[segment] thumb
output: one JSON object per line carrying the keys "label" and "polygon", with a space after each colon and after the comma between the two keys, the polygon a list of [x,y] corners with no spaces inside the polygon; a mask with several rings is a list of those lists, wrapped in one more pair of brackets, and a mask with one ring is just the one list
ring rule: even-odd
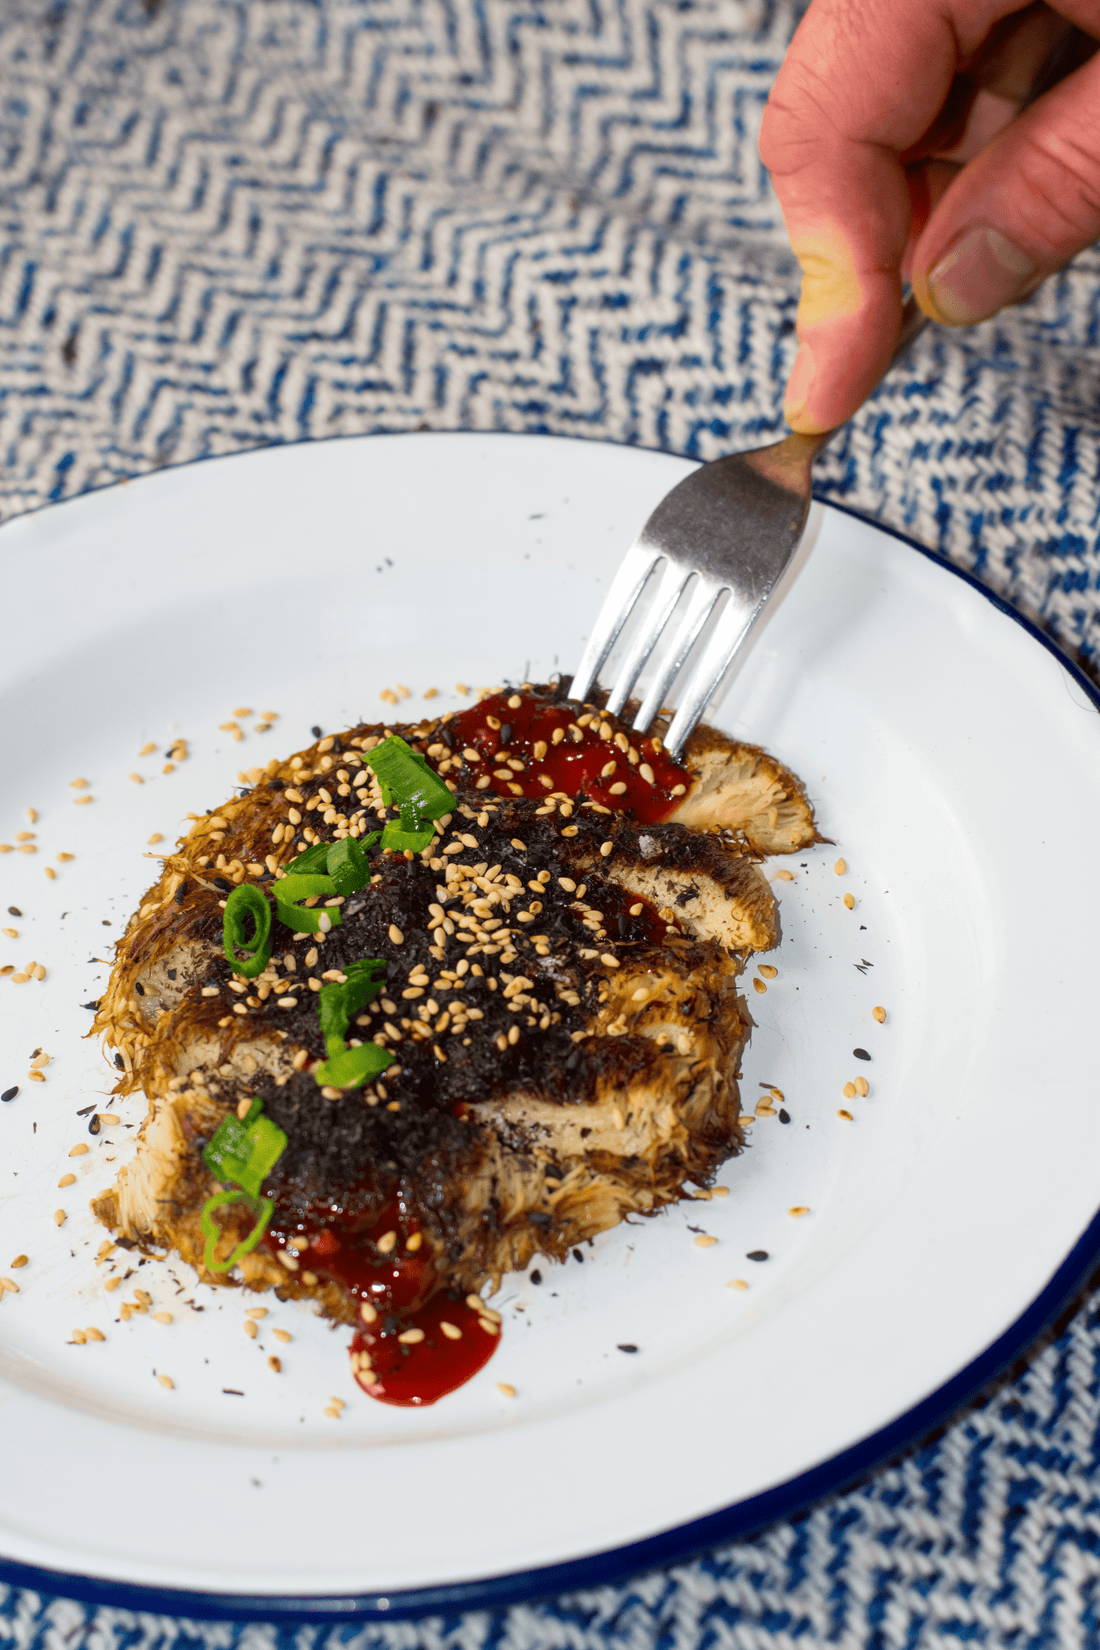
{"label": "thumb", "polygon": [[1100,237],[1100,57],[1095,57],[1010,123],[954,180],[931,214],[913,252],[911,282],[920,305],[935,321],[954,326],[972,325],[1028,295],[1046,277]]}

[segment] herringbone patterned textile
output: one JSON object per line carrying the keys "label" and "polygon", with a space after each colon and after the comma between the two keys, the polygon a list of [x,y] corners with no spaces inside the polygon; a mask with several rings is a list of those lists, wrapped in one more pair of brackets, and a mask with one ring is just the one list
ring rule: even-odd
{"label": "herringbone patterned textile", "polygon": [[[537,431],[628,442],[706,457],[778,436],[798,285],[756,145],[758,118],[799,8],[762,0],[7,0],[0,9],[0,513],[8,517],[161,465],[272,443],[425,427]],[[934,1442],[801,1520],[631,1584],[504,1611],[360,1630],[241,1628],[93,1609],[0,1586],[0,1647],[87,1650],[364,1646],[521,1650],[533,1646],[761,1650],[765,1647],[1084,1646],[1100,1643],[1100,1501],[1095,1474],[1100,1426],[1100,1320],[1089,1303],[1016,1375]],[[1014,314],[962,335],[927,335],[820,463],[819,490],[932,546],[1029,612],[1096,670],[1098,597],[1096,449],[1100,399],[1100,258],[1091,253]]]}

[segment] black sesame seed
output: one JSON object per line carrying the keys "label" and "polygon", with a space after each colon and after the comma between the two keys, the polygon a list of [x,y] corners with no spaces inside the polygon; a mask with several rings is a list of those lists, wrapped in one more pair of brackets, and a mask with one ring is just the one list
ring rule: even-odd
{"label": "black sesame seed", "polygon": [[166,971],[167,977],[170,981],[175,981],[178,972],[174,969],[169,969]]}
{"label": "black sesame seed", "polygon": [[501,747],[505,747],[511,743],[513,729],[510,723],[503,723],[499,731],[499,742]]}
{"label": "black sesame seed", "polygon": [[188,884],[184,881],[175,892],[174,901],[177,905],[182,905],[188,891]]}
{"label": "black sesame seed", "polygon": [[767,1250],[755,1250],[747,1253],[746,1258],[755,1262],[762,1262],[767,1260],[769,1257]]}
{"label": "black sesame seed", "polygon": [[322,735],[322,728],[318,725],[314,725],[311,729],[311,733],[314,739],[319,739]]}
{"label": "black sesame seed", "polygon": [[227,880],[216,876],[213,880],[215,887],[222,891],[229,891],[231,884]]}
{"label": "black sesame seed", "polygon": [[88,1116],[96,1110],[95,1103],[78,1110],[76,1114],[78,1117],[83,1118]]}
{"label": "black sesame seed", "polygon": [[19,1093],[19,1086],[13,1086],[0,1093],[0,1102],[7,1103],[14,1099]]}
{"label": "black sesame seed", "polygon": [[99,1135],[101,1126],[99,1115],[94,1112],[89,1121],[88,1128],[88,1133],[92,1135]]}
{"label": "black sesame seed", "polygon": [[537,1286],[543,1282],[541,1271],[535,1268],[530,1275],[530,1282]]}
{"label": "black sesame seed", "polygon": [[624,1353],[630,1354],[634,1354],[638,1352],[638,1346],[633,1343],[618,1343],[617,1349]]}
{"label": "black sesame seed", "polygon": [[580,1263],[584,1264],[584,1255],[578,1248],[574,1248],[572,1252],[574,1259]]}
{"label": "black sesame seed", "polygon": [[114,1057],[114,1061],[116,1068],[121,1070],[125,1069],[125,1064],[121,1053],[116,1053]]}
{"label": "black sesame seed", "polygon": [[388,1314],[383,1321],[381,1332],[384,1335],[391,1335],[396,1333],[398,1328],[398,1318],[393,1314]]}
{"label": "black sesame seed", "polygon": [[81,1005],[85,1010],[98,1011],[99,1006],[100,1006],[98,1001],[91,1001],[82,1005]]}
{"label": "black sesame seed", "polygon": [[867,1051],[858,1047],[853,1049],[853,1056],[865,1061],[870,1061],[872,1057]]}
{"label": "black sesame seed", "polygon": [[790,1116],[785,1108],[780,1108],[778,1112],[778,1119],[781,1124],[790,1124]]}
{"label": "black sesame seed", "polygon": [[13,905],[9,905],[8,910],[9,914],[16,917],[21,917],[23,914],[21,910]]}
{"label": "black sesame seed", "polygon": [[139,982],[135,982],[135,991],[137,995],[144,996],[145,992],[144,986]]}

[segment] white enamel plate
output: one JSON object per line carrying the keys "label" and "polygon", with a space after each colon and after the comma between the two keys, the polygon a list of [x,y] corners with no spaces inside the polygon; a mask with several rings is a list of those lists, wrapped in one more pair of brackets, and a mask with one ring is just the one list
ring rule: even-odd
{"label": "white enamel plate", "polygon": [[[461,704],[456,691],[570,670],[617,559],[660,496],[692,467],[685,461],[624,448],[518,436],[410,435],[277,448],[158,474],[15,521],[0,532],[6,625],[0,664],[1,840],[0,882],[0,964],[45,966],[45,980],[0,978],[0,1093],[0,1212],[0,1334],[0,1573],[51,1589],[196,1614],[381,1614],[502,1599],[595,1580],[675,1556],[798,1507],[936,1422],[1037,1330],[1094,1254],[1100,1126],[1091,1073],[1100,864],[1081,842],[1100,812],[1100,721],[1089,690],[1038,638],[966,581],[881,531],[826,509],[816,550],[720,709],[724,726],[768,747],[804,777],[830,845],[770,866],[785,934],[766,993],[748,992],[757,1025],[744,1066],[745,1107],[777,1085],[789,1122],[765,1116],[720,1178],[731,1194],[609,1232],[576,1261],[505,1280],[501,1348],[469,1386],[420,1413],[375,1405],[351,1382],[345,1341],[301,1306],[276,1303],[250,1340],[241,1293],[200,1287],[182,1264],[148,1260],[112,1291],[88,1201],[126,1161],[144,1105],[110,1098],[114,1072],[86,1032],[114,942],[156,870],[143,856],[224,798],[242,772],[355,721],[387,715],[379,691],[407,685],[406,715]],[[86,1107],[119,1117],[90,1136]],[[42,1083],[28,1077],[36,1050],[51,1056]],[[121,1318],[140,1287],[152,1310]],[[189,751],[164,773],[174,739]]]}

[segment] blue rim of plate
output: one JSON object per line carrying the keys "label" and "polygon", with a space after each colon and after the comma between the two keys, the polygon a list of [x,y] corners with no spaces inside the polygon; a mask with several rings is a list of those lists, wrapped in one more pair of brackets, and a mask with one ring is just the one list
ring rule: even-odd
{"label": "blue rim of plate", "polygon": [[[1000,1374],[1024,1354],[1081,1289],[1100,1260],[1100,1210],[1038,1296],[987,1349],[934,1392],[885,1427],[824,1462],[756,1496],[641,1541],[555,1565],[468,1581],[385,1593],[297,1595],[233,1594],[148,1586],[18,1563],[0,1556],[0,1582],[93,1605],[193,1618],[285,1624],[400,1621],[432,1614],[453,1616],[626,1581],[640,1574],[695,1557],[721,1543],[749,1537],[771,1523],[804,1515],[825,1499],[847,1491],[945,1425]],[[1054,656],[1100,714],[1100,690],[1048,634],[973,576],[907,536],[822,495],[819,501],[896,539],[970,586]]]}

